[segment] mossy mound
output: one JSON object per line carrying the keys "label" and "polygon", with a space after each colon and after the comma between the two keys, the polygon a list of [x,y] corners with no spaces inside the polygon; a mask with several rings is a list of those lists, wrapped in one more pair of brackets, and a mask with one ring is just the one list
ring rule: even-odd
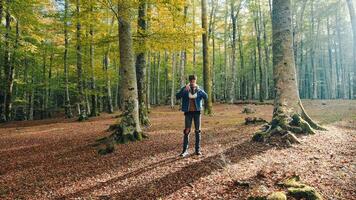
{"label": "mossy mound", "polygon": [[293,197],[298,199],[315,200],[321,200],[323,199],[321,195],[315,190],[315,188],[308,186],[304,185],[304,187],[293,188],[295,187],[288,188],[288,194]]}
{"label": "mossy mound", "polygon": [[272,193],[265,198],[268,200],[287,200],[287,196],[286,196],[285,192],[274,192]]}
{"label": "mossy mound", "polygon": [[283,181],[281,185],[282,185],[288,188],[288,195],[298,199],[315,200],[321,200],[323,199],[321,195],[317,192],[315,188],[312,187],[307,185],[300,182],[300,177],[298,176],[293,176],[289,178],[288,178]]}

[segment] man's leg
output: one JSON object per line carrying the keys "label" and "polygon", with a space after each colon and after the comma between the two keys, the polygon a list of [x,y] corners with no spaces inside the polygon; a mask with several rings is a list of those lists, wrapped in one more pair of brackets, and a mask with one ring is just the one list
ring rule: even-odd
{"label": "man's leg", "polygon": [[197,155],[201,155],[200,147],[201,135],[201,114],[199,113],[195,113],[194,116],[195,133],[195,154]]}
{"label": "man's leg", "polygon": [[181,154],[179,155],[184,157],[188,155],[188,151],[186,150],[188,150],[189,142],[189,135],[191,128],[193,117],[191,113],[186,113],[185,116],[185,128],[183,132],[184,135],[183,140],[183,150]]}

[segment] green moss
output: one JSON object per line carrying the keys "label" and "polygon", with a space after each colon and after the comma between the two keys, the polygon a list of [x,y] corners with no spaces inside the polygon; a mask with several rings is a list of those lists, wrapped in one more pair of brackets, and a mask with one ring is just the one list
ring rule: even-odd
{"label": "green moss", "polygon": [[270,136],[271,135],[267,132],[257,132],[257,134],[256,132],[252,138],[252,141],[259,142],[263,142],[267,139],[266,138]]}
{"label": "green moss", "polygon": [[[314,130],[313,130],[309,124],[309,123],[302,119],[300,115],[296,114],[295,114],[292,116],[292,120],[290,124],[292,126],[296,126],[301,128],[301,132],[299,129],[298,132],[308,134],[315,134]],[[293,132],[295,131],[290,130]]]}
{"label": "green moss", "polygon": [[266,199],[269,200],[287,200],[286,194],[283,192],[273,192],[272,194],[268,195]]}
{"label": "green moss", "polygon": [[288,188],[288,194],[293,197],[298,199],[315,200],[321,200],[323,199],[321,195],[312,187],[308,186],[303,186],[305,187],[293,188],[295,187]]}
{"label": "green moss", "polygon": [[300,177],[298,176],[293,176],[283,181],[282,185],[286,187],[293,187],[298,188],[306,186],[298,181],[300,181]]}

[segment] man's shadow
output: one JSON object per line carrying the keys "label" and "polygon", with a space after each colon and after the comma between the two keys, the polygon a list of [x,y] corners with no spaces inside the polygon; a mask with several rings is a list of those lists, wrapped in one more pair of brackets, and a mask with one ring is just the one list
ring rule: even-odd
{"label": "man's shadow", "polygon": [[[223,168],[225,166],[221,163],[221,153],[212,156],[204,159],[200,161],[187,166],[176,172],[172,173],[143,185],[139,185],[131,187],[121,192],[114,194],[108,194],[107,198],[120,199],[155,199],[167,196],[171,194],[185,186],[189,185],[197,180],[202,177],[209,176],[212,172]],[[247,159],[264,152],[272,147],[261,144],[255,143],[249,140],[247,140],[228,149],[223,152],[224,156],[228,160],[232,163],[236,163],[243,159]],[[147,171],[154,168],[154,167],[144,171]],[[138,173],[134,174],[137,175]]]}

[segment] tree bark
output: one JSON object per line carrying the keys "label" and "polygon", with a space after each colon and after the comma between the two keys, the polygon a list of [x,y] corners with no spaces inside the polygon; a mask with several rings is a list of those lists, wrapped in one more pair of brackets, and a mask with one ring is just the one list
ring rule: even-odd
{"label": "tree bark", "polygon": [[232,46],[231,53],[232,60],[231,63],[231,76],[230,85],[229,102],[232,103],[234,102],[236,94],[235,93],[236,72],[236,41],[237,23],[237,13],[235,16],[235,1],[230,1],[230,11],[232,26],[232,35],[231,48]]}
{"label": "tree bark", "polygon": [[[93,21],[91,21],[89,27],[90,42],[89,46],[90,50],[90,66],[91,78],[90,82],[91,94],[91,109],[90,116],[98,116],[99,114],[97,107],[98,106],[96,88],[95,72],[94,67],[94,50],[95,52],[94,43],[94,28]],[[90,10],[93,18],[93,3],[94,2],[90,1]]]}
{"label": "tree bark", "polygon": [[175,74],[176,68],[175,70],[176,66],[175,67],[176,63],[176,56],[174,52],[172,52],[172,78],[171,82],[172,80],[171,93],[171,102],[170,104],[172,109],[174,108],[175,104]]}
{"label": "tree bark", "polygon": [[71,109],[69,92],[69,88],[68,71],[68,45],[69,47],[68,38],[68,10],[69,5],[68,0],[65,0],[64,15],[64,37],[65,41],[64,48],[64,55],[63,59],[64,67],[64,75],[65,89],[64,100],[65,116],[66,118],[70,118],[74,116],[73,115]]}
{"label": "tree bark", "polygon": [[206,0],[202,0],[201,3],[201,7],[202,11],[201,15],[202,21],[202,28],[204,32],[202,33],[203,53],[203,71],[204,89],[209,97],[207,102],[205,102],[205,114],[212,114],[212,87],[211,72],[211,68],[209,64],[208,45],[207,18],[207,7]]}
{"label": "tree bark", "polygon": [[77,60],[77,70],[78,98],[78,107],[79,115],[78,120],[81,121],[85,120],[88,118],[86,110],[86,104],[85,99],[84,88],[82,70],[83,70],[82,65],[82,54],[81,35],[81,30],[80,11],[80,0],[76,0],[76,12],[77,18],[76,31],[77,42],[76,46]]}
{"label": "tree bark", "polygon": [[355,9],[352,0],[346,0],[348,6],[352,29],[353,37],[353,54],[352,59],[353,57],[352,64],[352,69],[350,69],[349,78],[349,82],[352,83],[348,86],[350,87],[349,96],[350,99],[355,99],[354,91],[356,84],[356,78],[354,77],[356,74],[356,22]]}
{"label": "tree bark", "polygon": [[[122,74],[121,83],[122,89],[123,107],[122,112],[123,110],[121,121],[109,127],[113,132],[110,138],[114,140],[109,140],[110,142],[115,141],[118,143],[126,143],[129,141],[133,141],[142,140],[142,136],[143,136],[140,124],[139,115],[139,107],[137,85],[135,62],[135,56],[133,50],[133,45],[130,21],[131,10],[129,6],[126,2],[119,2],[119,12],[124,15],[118,16],[119,29],[120,59],[120,65],[122,69]],[[99,153],[107,153],[112,151],[114,147],[112,143],[108,143],[105,150],[99,150]]]}
{"label": "tree bark", "polygon": [[145,126],[149,126],[150,122],[148,116],[147,104],[146,97],[147,93],[146,70],[146,42],[145,35],[147,31],[147,24],[146,20],[147,16],[147,1],[145,0],[140,0],[139,2],[138,15],[138,28],[137,32],[139,37],[139,46],[142,48],[140,52],[137,53],[136,58],[136,67],[137,87],[138,91],[139,111],[139,116],[141,125]]}
{"label": "tree bark", "polygon": [[294,133],[314,134],[314,129],[324,129],[318,125],[306,114],[299,97],[296,74],[293,46],[293,40],[291,22],[291,0],[274,0],[273,3],[272,23],[273,37],[273,61],[274,73],[273,71],[276,96],[274,102],[273,118],[269,127],[265,131],[256,133],[253,137],[254,142],[255,141],[271,142],[272,135],[285,144],[294,142],[289,140],[284,136]]}

